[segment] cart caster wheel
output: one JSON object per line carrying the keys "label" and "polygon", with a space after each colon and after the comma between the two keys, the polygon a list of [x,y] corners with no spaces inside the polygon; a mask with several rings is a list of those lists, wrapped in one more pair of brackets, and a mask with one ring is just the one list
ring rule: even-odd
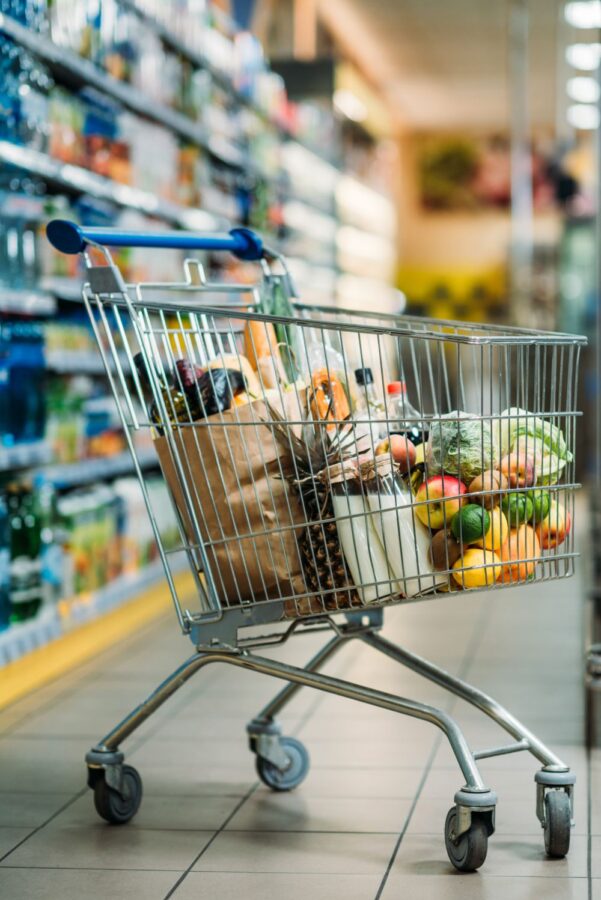
{"label": "cart caster wheel", "polygon": [[256,755],[256,767],[258,775],[265,785],[276,791],[288,791],[297,787],[305,778],[309,770],[309,755],[304,745],[295,738],[287,737],[280,737],[279,742],[281,747],[289,757],[290,762],[286,769],[280,769],[266,758]]}
{"label": "cart caster wheel", "polygon": [[469,830],[456,838],[454,834],[457,811],[454,806],[448,812],[445,824],[445,844],[450,861],[457,870],[465,872],[474,871],[481,867],[486,858],[488,845],[488,832],[485,821],[478,815],[473,815]]}
{"label": "cart caster wheel", "polygon": [[99,778],[94,786],[94,802],[96,810],[101,817],[111,824],[124,824],[130,821],[139,809],[142,797],[142,780],[136,769],[128,765],[122,765],[122,776],[123,794],[118,792],[107,784],[104,778]]}
{"label": "cart caster wheel", "polygon": [[553,858],[562,858],[566,856],[569,850],[571,830],[571,807],[569,795],[563,790],[553,790],[547,792],[544,799],[545,807],[545,819],[544,834],[545,850],[548,857]]}

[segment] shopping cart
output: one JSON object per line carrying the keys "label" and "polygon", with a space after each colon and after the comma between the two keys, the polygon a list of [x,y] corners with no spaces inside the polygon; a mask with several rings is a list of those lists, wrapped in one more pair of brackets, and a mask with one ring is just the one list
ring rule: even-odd
{"label": "shopping cart", "polygon": [[[464,778],[445,823],[446,849],[454,867],[471,871],[482,865],[495,824],[496,795],[482,781],[477,760],[527,750],[543,765],[536,775],[536,807],[549,857],[564,857],[569,847],[575,778],[568,766],[493,698],[381,635],[385,605],[439,597],[438,603],[460,602],[462,590],[489,590],[569,576],[574,570],[574,459],[578,363],[583,337],[304,305],[296,301],[284,260],[247,229],[206,236],[184,233],[125,233],[55,221],[48,225],[48,239],[62,252],[83,255],[88,274],[83,294],[145,500],[180,626],[194,643],[195,653],[87,754],[88,779],[98,813],[110,823],[127,823],[137,812],[143,791],[139,774],[125,762],[120,744],[197,671],[212,663],[224,663],[283,679],[287,684],[247,727],[261,781],[276,791],[291,790],[307,776],[310,758],[299,740],[284,736],[275,718],[303,685],[430,722],[445,733]],[[351,640],[359,640],[479,708],[510,734],[511,743],[473,753],[455,720],[437,708],[320,673],[325,663]],[[211,281],[199,260],[185,259],[180,284],[126,283],[111,256],[111,247],[144,247],[233,253],[243,281]],[[139,434],[151,434],[179,523],[178,546],[166,545],[161,536],[161,510],[153,509],[137,453]],[[317,630],[331,633],[330,639],[303,669],[259,655],[256,651]],[[396,421],[380,405],[386,383],[400,378],[420,412]],[[195,581],[197,605],[189,609],[177,592],[175,574],[183,558]]]}

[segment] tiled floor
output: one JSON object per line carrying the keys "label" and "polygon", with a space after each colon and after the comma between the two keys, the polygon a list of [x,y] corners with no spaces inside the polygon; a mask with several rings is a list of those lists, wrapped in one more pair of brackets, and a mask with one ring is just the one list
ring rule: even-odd
{"label": "tiled floor", "polygon": [[[201,672],[132,737],[123,749],[144,778],[145,794],[139,816],[127,827],[111,827],[98,820],[85,781],[83,757],[88,748],[190,652],[172,619],[165,620],[0,714],[0,897],[4,900],[124,898],[194,900],[393,900],[544,898],[548,900],[601,900],[601,803],[595,803],[601,787],[601,760],[588,762],[582,746],[582,617],[578,582],[569,581],[488,595],[454,596],[387,612],[385,634],[488,690],[526,720],[577,772],[576,819],[570,856],[562,861],[545,860],[540,826],[535,816],[534,759],[522,754],[482,762],[481,771],[498,796],[497,826],[484,867],[475,875],[457,875],[447,860],[442,833],[445,815],[462,780],[447,744],[431,726],[334,697],[302,691],[282,717],[286,731],[303,739],[311,754],[311,770],[304,784],[292,794],[272,794],[257,779],[245,736],[245,723],[280,685],[264,677],[219,666]],[[363,645],[349,645],[325,669],[333,674],[442,706],[456,714],[472,746],[487,746],[498,741],[501,732],[477,712]],[[300,638],[277,651],[277,657],[300,664],[320,643],[315,636]]]}

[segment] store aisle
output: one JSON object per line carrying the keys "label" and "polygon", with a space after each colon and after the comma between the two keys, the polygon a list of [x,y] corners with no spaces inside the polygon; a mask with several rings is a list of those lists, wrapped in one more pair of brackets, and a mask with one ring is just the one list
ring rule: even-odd
{"label": "store aisle", "polygon": [[[304,691],[282,717],[287,731],[304,739],[313,765],[306,781],[294,794],[272,794],[255,777],[253,756],[247,751],[244,724],[279,685],[264,677],[216,666],[197,676],[123,748],[143,776],[145,793],[140,813],[128,827],[111,827],[98,820],[85,781],[83,757],[87,748],[190,651],[171,618],[165,620],[0,714],[0,896],[9,900],[96,898],[243,900],[368,900],[407,897],[419,900],[557,898],[601,898],[601,805],[589,809],[586,758],[582,746],[581,615],[578,585],[573,579],[490,595],[454,596],[387,612],[386,634],[490,691],[549,741],[577,771],[576,822],[568,860],[545,861],[541,830],[535,817],[534,760],[522,754],[482,763],[482,772],[499,797],[497,826],[483,870],[473,875],[456,875],[447,860],[442,832],[445,815],[462,780],[446,746],[432,727],[347,701]],[[327,668],[332,673],[454,709],[474,747],[497,742],[500,732],[479,714],[364,646],[349,646]],[[278,656],[300,663],[318,643],[306,636],[277,651]],[[592,787],[601,788],[601,761],[592,761]]]}

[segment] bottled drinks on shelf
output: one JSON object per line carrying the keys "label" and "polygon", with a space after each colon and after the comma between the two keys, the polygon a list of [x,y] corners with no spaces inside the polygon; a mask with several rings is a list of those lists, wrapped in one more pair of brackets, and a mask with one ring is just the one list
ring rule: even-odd
{"label": "bottled drinks on shelf", "polygon": [[35,492],[34,499],[39,531],[40,578],[42,591],[42,601],[45,606],[50,606],[57,602],[61,597],[64,564],[63,553],[63,536],[61,532],[56,505],[57,501],[55,489],[42,475],[35,482]]}
{"label": "bottled drinks on shelf", "polygon": [[421,414],[410,402],[407,396],[407,390],[405,381],[395,381],[388,384],[387,388],[388,398],[388,417],[390,421],[389,428],[390,433],[398,433],[406,436],[415,444],[421,444],[427,437],[423,420]]}
{"label": "bottled drinks on shelf", "polygon": [[7,489],[7,501],[10,535],[10,623],[16,623],[25,621],[35,616],[39,610],[42,602],[39,553],[40,549],[40,530],[30,485],[10,484]]}
{"label": "bottled drinks on shelf", "polygon": [[37,323],[16,321],[3,324],[0,328],[0,426],[2,430],[1,442],[7,447],[17,443],[38,441],[44,437],[46,418],[45,382],[46,376],[43,349],[43,330]]}
{"label": "bottled drinks on shelf", "polygon": [[[0,632],[12,625],[27,622],[44,610],[55,610],[59,601],[68,601],[60,606],[62,616],[68,616],[72,604],[89,601],[90,594],[107,585],[122,573],[131,573],[146,566],[157,557],[157,549],[150,523],[143,509],[144,501],[138,481],[133,477],[121,478],[112,485],[100,484],[58,493],[43,476],[35,477],[34,484],[11,482],[0,495]],[[169,501],[164,479],[150,477],[147,482],[147,490],[158,519],[163,541],[168,550],[177,547],[179,540],[177,521]]]}

